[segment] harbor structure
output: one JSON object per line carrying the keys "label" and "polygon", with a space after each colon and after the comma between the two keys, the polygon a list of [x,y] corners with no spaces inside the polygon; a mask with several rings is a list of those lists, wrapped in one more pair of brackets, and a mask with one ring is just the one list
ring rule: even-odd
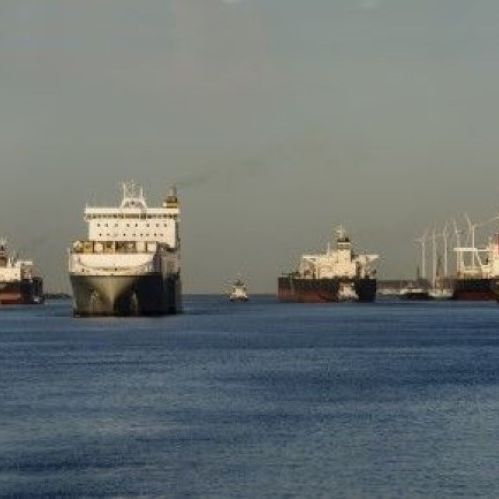
{"label": "harbor structure", "polygon": [[[486,244],[481,246],[477,241],[477,229],[482,228],[498,220],[499,216],[480,222],[472,222],[469,216],[465,214],[467,230],[460,229],[456,221],[452,221],[454,241],[453,247],[449,243],[451,236],[448,223],[440,233],[434,228],[429,235],[428,229],[416,241],[421,244],[421,262],[422,274],[424,275],[427,260],[425,242],[431,242],[431,275],[425,280],[428,284],[428,298],[464,300],[495,300],[496,279],[499,282],[499,234],[490,235]],[[450,248],[454,255],[455,267],[454,271],[449,270]]]}

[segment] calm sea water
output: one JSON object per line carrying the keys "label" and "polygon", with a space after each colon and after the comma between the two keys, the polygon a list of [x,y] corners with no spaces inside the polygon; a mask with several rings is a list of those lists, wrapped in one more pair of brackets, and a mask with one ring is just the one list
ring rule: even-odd
{"label": "calm sea water", "polygon": [[0,495],[7,497],[94,496],[148,496],[229,498],[329,497],[499,497],[499,306],[494,304],[378,302],[374,305],[282,305],[270,297],[257,298],[247,304],[229,304],[223,297],[187,297],[185,315],[150,319],[72,319],[68,302],[55,302],[39,308],[0,308]]}

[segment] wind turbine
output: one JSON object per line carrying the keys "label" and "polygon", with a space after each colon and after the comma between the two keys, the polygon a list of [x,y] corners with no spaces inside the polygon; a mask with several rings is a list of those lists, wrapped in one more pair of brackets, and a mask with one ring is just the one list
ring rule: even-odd
{"label": "wind turbine", "polygon": [[448,228],[448,224],[446,223],[440,235],[442,237],[444,246],[443,251],[444,276],[447,277],[448,275],[448,239],[449,235]]}
{"label": "wind turbine", "polygon": [[432,240],[432,287],[436,287],[437,260],[437,249],[436,236],[437,238],[436,230],[437,229],[433,228],[431,242]]}
{"label": "wind turbine", "polygon": [[[461,274],[463,272],[464,268],[464,262],[463,255],[462,251],[457,251],[456,254],[456,270],[457,274]],[[454,235],[455,233],[456,244],[457,248],[461,248],[461,237],[462,231],[458,228],[457,223],[455,219],[453,219]]]}
{"label": "wind turbine", "polygon": [[475,264],[476,258],[475,251],[476,253],[475,240],[475,231],[476,227],[481,225],[477,223],[473,224],[470,218],[466,212],[464,215],[468,224],[468,235],[467,240],[469,241],[471,236],[471,243],[472,253],[471,251],[472,259],[471,266],[474,271],[475,268]]}
{"label": "wind turbine", "polygon": [[416,238],[415,241],[420,244],[421,244],[421,278],[424,279],[426,278],[426,242],[428,233],[428,229],[426,229],[423,234],[420,238]]}

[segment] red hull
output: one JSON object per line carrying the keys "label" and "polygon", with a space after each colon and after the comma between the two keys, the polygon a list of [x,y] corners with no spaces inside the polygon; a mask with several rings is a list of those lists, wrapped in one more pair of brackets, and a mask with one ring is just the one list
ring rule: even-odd
{"label": "red hull", "polygon": [[19,304],[24,304],[25,302],[22,295],[20,294],[8,293],[10,294],[4,294],[0,293],[0,304],[6,305]]}
{"label": "red hull", "polygon": [[5,282],[0,283],[0,305],[20,305],[39,304],[43,302],[43,282],[41,278],[37,277],[30,280],[25,280],[9,282],[5,283]]}
{"label": "red hull", "polygon": [[293,303],[335,303],[342,301],[340,295],[340,287],[344,283],[354,286],[357,297],[355,301],[366,302],[371,302],[375,300],[376,292],[376,279],[306,279],[290,275],[278,278],[278,299],[282,302]]}
{"label": "red hull", "polygon": [[278,297],[279,301],[291,303],[291,302],[312,303],[323,303],[338,302],[337,293],[302,292],[298,294],[287,290],[278,290]]}

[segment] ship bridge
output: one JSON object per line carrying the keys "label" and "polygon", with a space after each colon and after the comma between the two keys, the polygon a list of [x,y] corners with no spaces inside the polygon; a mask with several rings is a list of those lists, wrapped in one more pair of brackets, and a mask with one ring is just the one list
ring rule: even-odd
{"label": "ship bridge", "polygon": [[171,189],[161,207],[148,207],[142,188],[138,187],[132,182],[122,184],[123,194],[120,205],[116,207],[94,207],[86,206],[84,214],[84,218],[88,225],[88,241],[136,241],[164,243],[173,249],[179,247],[180,243],[178,225],[180,212],[175,188]]}

